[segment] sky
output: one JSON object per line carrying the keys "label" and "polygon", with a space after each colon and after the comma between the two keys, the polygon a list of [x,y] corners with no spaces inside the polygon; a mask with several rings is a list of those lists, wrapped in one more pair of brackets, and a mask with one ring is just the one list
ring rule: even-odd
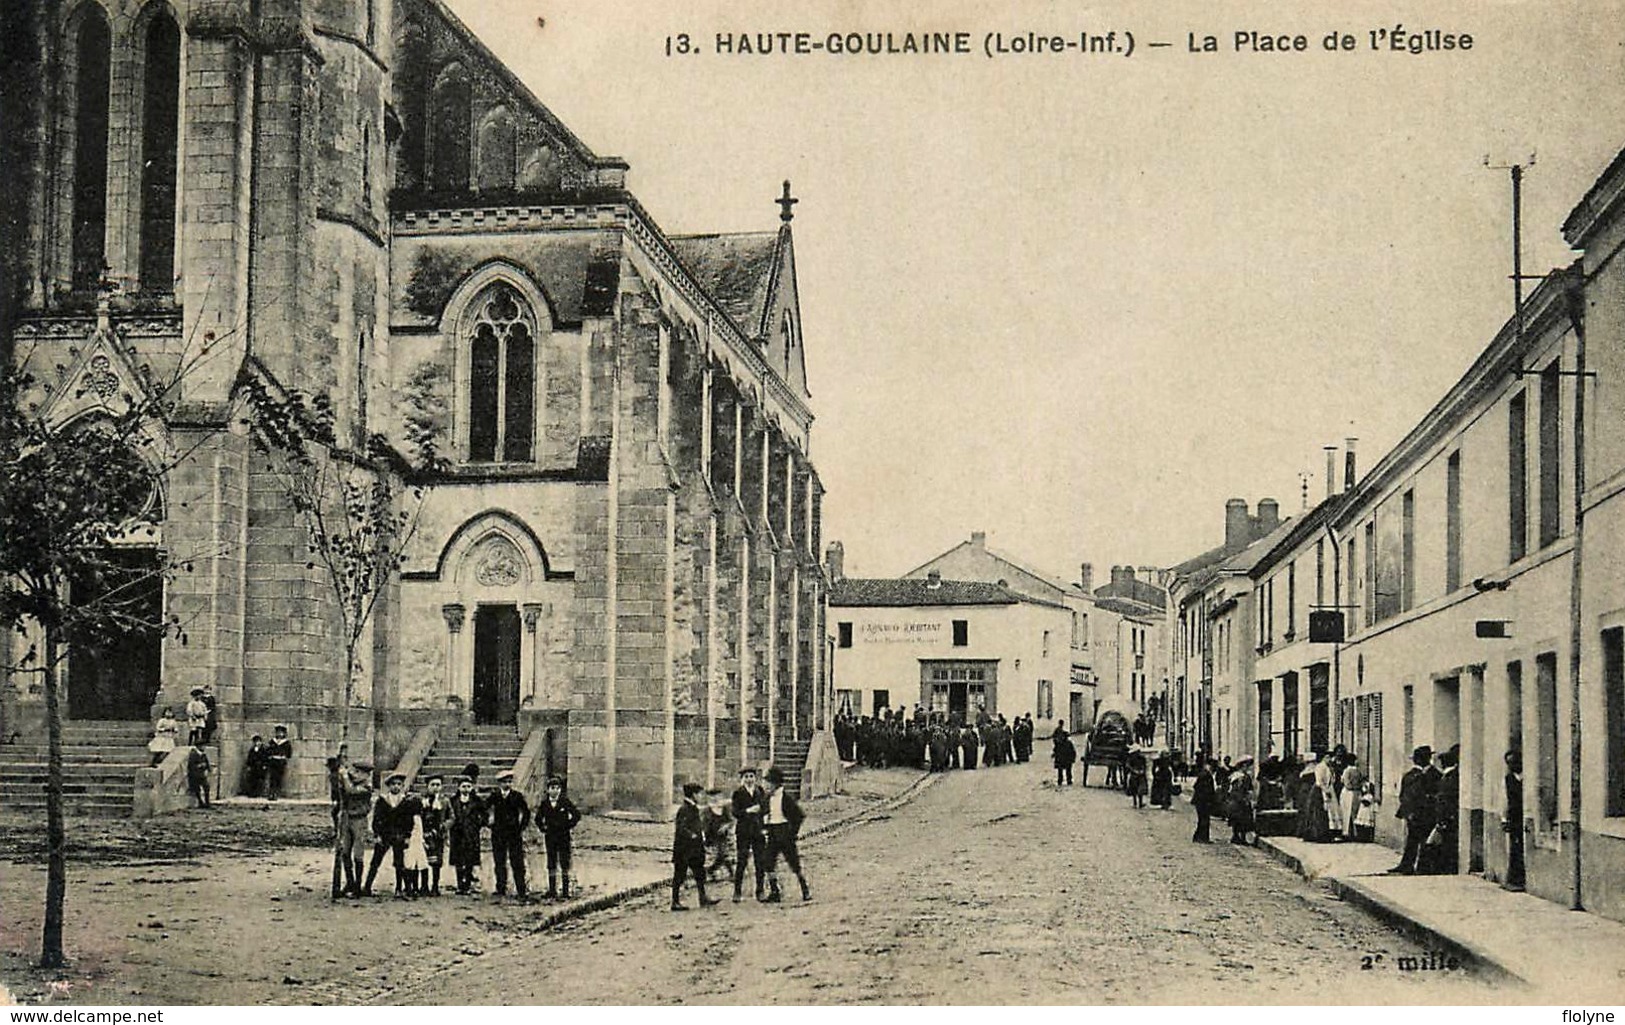
{"label": "sky", "polygon": [[[1068,580],[1081,562],[1171,565],[1221,542],[1225,499],[1273,497],[1294,514],[1308,472],[1311,504],[1324,494],[1322,446],[1356,436],[1360,469],[1372,467],[1444,394],[1512,313],[1510,175],[1484,164],[1534,160],[1522,188],[1525,274],[1572,262],[1559,226],[1625,141],[1625,2],[1365,2],[1342,5],[1143,3],[785,0],[447,0],[451,7],[596,153],[628,159],[630,187],[668,233],[774,229],[781,180],[800,198],[793,226],[812,407],[812,455],[826,489],[823,538],[844,542],[848,576],[896,576],[981,530],[993,545]],[[974,55],[718,55],[716,33],[969,32]],[[1134,35],[1134,54],[982,54],[988,32]],[[1472,49],[1414,53],[1371,49],[1371,31],[1396,26],[1472,35]],[[1235,32],[1305,35],[1306,52],[1235,52]],[[1326,52],[1321,40],[1331,31],[1355,36],[1354,51]],[[704,52],[666,56],[666,39],[681,32]],[[1215,36],[1219,53],[1191,53],[1190,37]]]}

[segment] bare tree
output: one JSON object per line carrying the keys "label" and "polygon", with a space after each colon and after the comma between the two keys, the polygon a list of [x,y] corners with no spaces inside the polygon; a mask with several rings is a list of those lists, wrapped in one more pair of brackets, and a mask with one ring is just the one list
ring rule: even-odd
{"label": "bare tree", "polygon": [[[34,627],[38,636],[2,668],[7,676],[36,673],[42,681],[47,717],[47,879],[41,965],[55,968],[65,963],[62,938],[66,881],[60,669],[72,650],[94,648],[129,634],[168,635],[185,644],[184,623],[165,610],[161,600],[163,581],[192,568],[192,559],[167,555],[131,560],[128,543],[156,533],[162,514],[160,482],[193,451],[162,443],[160,426],[175,409],[181,381],[210,356],[206,347],[191,351],[160,375],[132,348],[125,350],[141,379],[137,387],[96,402],[94,414],[61,431],[48,417],[51,402],[68,384],[68,368],[60,363],[43,379],[34,372],[37,352],[23,352],[0,364],[0,545],[0,627],[25,639]],[[83,399],[85,384],[69,399]],[[107,325],[104,296],[102,330]]]}
{"label": "bare tree", "polygon": [[281,390],[260,377],[246,374],[241,386],[247,406],[253,445],[289,506],[299,515],[306,537],[309,569],[318,569],[329,585],[345,655],[340,743],[347,742],[362,652],[376,608],[405,559],[405,552],[416,533],[430,478],[440,465],[431,434],[421,431],[411,438],[417,462],[407,461],[381,434],[366,434],[363,425],[354,425],[359,445],[347,446],[341,442],[336,411],[328,396]]}

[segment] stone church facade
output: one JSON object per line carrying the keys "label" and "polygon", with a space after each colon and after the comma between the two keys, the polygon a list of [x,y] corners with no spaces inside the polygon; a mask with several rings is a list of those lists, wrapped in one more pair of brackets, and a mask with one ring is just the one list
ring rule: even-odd
{"label": "stone church facade", "polygon": [[[822,489],[814,466],[787,183],[777,231],[668,236],[626,187],[627,163],[591,152],[437,0],[30,0],[6,5],[7,88],[0,116],[7,165],[23,171],[4,202],[6,307],[0,330],[14,357],[61,368],[66,386],[36,398],[64,428],[182,365],[180,404],[158,432],[185,459],[164,483],[162,528],[131,544],[192,559],[193,569],[165,583],[164,607],[185,621],[189,642],[134,643],[117,658],[71,657],[63,672],[70,717],[141,720],[207,682],[221,701],[223,776],[234,780],[248,736],[286,723],[295,743],[292,790],[322,795],[344,697],[343,655],[327,582],[306,563],[304,531],[231,411],[244,375],[331,399],[343,439],[432,437],[451,464],[430,483],[403,570],[378,607],[350,721],[351,746],[391,765],[421,727],[479,724],[546,731],[548,764],[567,771],[576,800],[597,808],[664,808],[681,779],[713,780],[811,734],[830,712],[825,685],[825,578],[818,563]],[[0,696],[5,732],[38,728],[41,689],[15,677]]]}

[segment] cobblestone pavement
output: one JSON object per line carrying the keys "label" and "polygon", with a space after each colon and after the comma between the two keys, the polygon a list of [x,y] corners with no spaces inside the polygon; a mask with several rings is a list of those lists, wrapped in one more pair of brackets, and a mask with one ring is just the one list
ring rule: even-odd
{"label": "cobblestone pavement", "polygon": [[[1394,931],[1251,849],[1192,845],[1190,809],[1134,811],[1125,797],[1098,788],[1055,790],[1039,765],[955,773],[883,818],[804,848],[815,899],[804,905],[790,895],[780,907],[747,902],[672,914],[661,893],[485,952],[447,970],[401,971],[385,1002],[611,1003],[1467,1003],[1519,1001],[1520,993],[1465,971],[1397,971],[1398,955],[1426,955]],[[1361,970],[1366,958],[1379,954],[1376,969]]]}

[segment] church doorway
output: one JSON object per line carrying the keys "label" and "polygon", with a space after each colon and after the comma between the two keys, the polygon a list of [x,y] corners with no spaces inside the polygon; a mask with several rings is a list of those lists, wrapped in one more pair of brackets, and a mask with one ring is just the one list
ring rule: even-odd
{"label": "church doorway", "polygon": [[[162,636],[157,630],[127,630],[99,642],[80,642],[69,648],[67,662],[68,715],[70,719],[150,721],[160,687]],[[163,616],[163,579],[157,550],[149,548],[114,549],[104,556],[110,566],[97,580],[88,576],[75,581],[69,590],[76,604],[102,603],[116,606],[122,614],[143,623],[159,624]]]}
{"label": "church doorway", "polygon": [[472,710],[475,723],[479,725],[512,725],[516,723],[519,704],[520,650],[521,638],[520,613],[517,605],[481,605],[476,611],[474,619],[474,670]]}

